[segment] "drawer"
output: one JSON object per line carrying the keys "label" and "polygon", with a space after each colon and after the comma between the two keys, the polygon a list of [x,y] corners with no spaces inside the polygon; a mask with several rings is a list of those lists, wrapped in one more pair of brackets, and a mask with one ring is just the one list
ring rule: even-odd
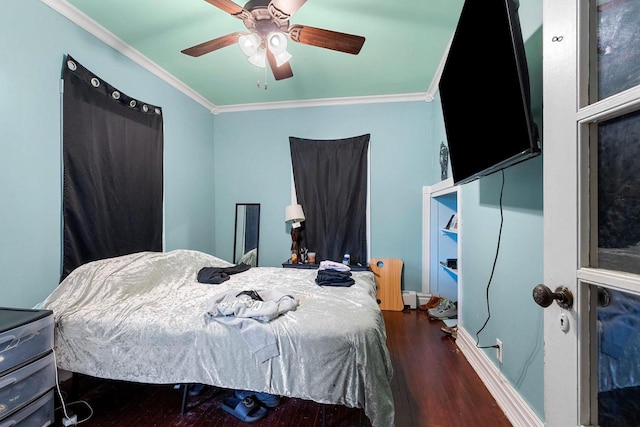
{"label": "drawer", "polygon": [[32,426],[45,427],[53,424],[54,420],[54,391],[50,389],[50,391],[29,405],[3,419],[0,417],[0,427],[11,427],[20,425],[27,426]]}
{"label": "drawer", "polygon": [[53,354],[51,351],[49,354],[27,365],[13,371],[12,370],[0,377],[0,418],[16,410],[27,403],[36,398],[55,386],[55,382],[56,368]]}
{"label": "drawer", "polygon": [[53,348],[54,340],[54,319],[51,311],[0,309],[0,376],[6,371],[10,370],[23,363],[38,357]]}

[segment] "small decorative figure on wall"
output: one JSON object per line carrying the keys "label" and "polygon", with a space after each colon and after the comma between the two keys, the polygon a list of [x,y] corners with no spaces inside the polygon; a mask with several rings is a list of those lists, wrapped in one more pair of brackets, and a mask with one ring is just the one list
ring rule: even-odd
{"label": "small decorative figure on wall", "polygon": [[448,177],[448,147],[443,143],[445,142],[441,142],[440,149],[440,158],[441,176],[441,180],[446,180]]}

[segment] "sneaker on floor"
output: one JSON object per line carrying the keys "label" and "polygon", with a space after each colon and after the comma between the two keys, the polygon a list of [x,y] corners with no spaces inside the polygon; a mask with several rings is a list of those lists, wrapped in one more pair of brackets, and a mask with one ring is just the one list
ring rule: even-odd
{"label": "sneaker on floor", "polygon": [[438,319],[453,318],[457,318],[457,303],[453,303],[450,305],[445,309],[431,315],[432,318]]}
{"label": "sneaker on floor", "polygon": [[427,310],[428,314],[432,317],[450,308],[453,303],[452,301],[443,298],[440,302],[439,305],[433,308]]}
{"label": "sneaker on floor", "polygon": [[444,299],[441,299],[437,306],[427,309],[428,314],[431,314],[437,311],[440,311],[445,304],[446,304],[447,300],[443,298]]}

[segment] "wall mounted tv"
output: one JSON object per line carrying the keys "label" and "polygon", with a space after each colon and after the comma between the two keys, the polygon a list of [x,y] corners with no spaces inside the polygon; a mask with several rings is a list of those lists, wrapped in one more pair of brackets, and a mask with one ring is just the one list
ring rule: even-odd
{"label": "wall mounted tv", "polygon": [[537,127],[532,118],[529,89],[529,77],[516,0],[466,0],[452,41],[439,84],[439,88],[454,184],[464,184],[541,154]]}

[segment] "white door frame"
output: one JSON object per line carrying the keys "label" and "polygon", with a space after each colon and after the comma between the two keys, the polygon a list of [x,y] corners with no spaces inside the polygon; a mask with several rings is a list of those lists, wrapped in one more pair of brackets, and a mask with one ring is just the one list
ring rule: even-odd
{"label": "white door frame", "polygon": [[[576,114],[577,108],[577,32],[576,0],[543,0],[543,89],[544,109],[543,113],[544,239],[544,282],[552,290],[561,285],[571,289],[578,302],[580,298],[576,280],[576,271],[578,267],[578,160]],[[579,303],[570,310],[563,309],[554,303],[544,310],[544,392],[545,424],[549,426],[578,426],[578,371]],[[561,314],[565,314],[570,326],[566,333],[560,329],[559,321]]]}
{"label": "white door frame", "polygon": [[[574,307],[566,311],[554,303],[544,311],[544,400],[546,425],[564,427],[597,423],[595,402],[597,374],[594,358],[589,357],[594,353],[594,334],[589,341],[589,324],[588,283],[640,293],[640,281],[636,275],[590,268],[589,253],[595,258],[596,250],[591,227],[597,227],[597,219],[590,199],[595,192],[589,186],[596,174],[590,175],[597,164],[595,146],[590,150],[591,132],[596,130],[595,124],[608,118],[639,109],[640,101],[640,87],[636,87],[589,105],[587,93],[589,78],[589,0],[543,0],[543,68],[544,126],[543,132],[544,174],[544,282],[552,290],[561,285],[570,289],[575,297]],[[570,326],[566,332],[561,329],[560,318],[563,313]]]}

